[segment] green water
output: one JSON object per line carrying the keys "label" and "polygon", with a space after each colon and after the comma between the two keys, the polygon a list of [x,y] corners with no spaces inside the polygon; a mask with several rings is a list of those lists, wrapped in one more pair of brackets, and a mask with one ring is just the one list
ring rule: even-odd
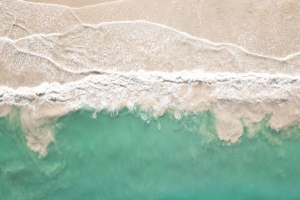
{"label": "green water", "polygon": [[93,111],[80,110],[61,117],[55,124],[55,142],[49,146],[47,156],[41,157],[29,149],[24,138],[17,113],[5,118],[0,119],[0,200],[20,199],[67,200],[96,199],[103,200],[124,199],[175,200],[180,199],[227,200],[245,200],[300,199],[300,142],[298,136],[299,129],[291,128],[286,131],[278,133],[271,130],[266,125],[268,119],[262,122],[260,130],[254,137],[249,137],[246,129],[241,141],[235,144],[229,145],[219,140],[216,134],[214,124],[214,116],[209,112],[196,115],[185,116],[179,121],[167,114],[157,120],[143,121],[137,112],[131,115],[126,109],[113,118],[109,113],[103,112],[97,114],[97,119],[92,119]]}

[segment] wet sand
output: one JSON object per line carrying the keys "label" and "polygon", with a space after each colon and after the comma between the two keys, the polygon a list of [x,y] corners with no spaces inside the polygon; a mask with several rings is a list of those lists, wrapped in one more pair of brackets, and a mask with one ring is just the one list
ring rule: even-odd
{"label": "wet sand", "polygon": [[[231,0],[225,2],[221,0],[205,1],[187,0],[156,0],[152,1],[144,0],[130,0],[114,1],[107,4],[101,3],[86,7],[78,8],[70,8],[63,6],[32,4],[11,0],[7,0],[3,3],[8,10],[15,13],[16,23],[20,25],[13,28],[10,33],[10,37],[18,38],[26,35],[42,33],[61,33],[72,29],[77,23],[92,24],[97,24],[102,22],[121,21],[143,20],[166,25],[199,38],[204,38],[217,43],[230,43],[235,44],[244,48],[251,52],[270,56],[283,57],[299,51],[300,43],[300,39],[298,35],[300,28],[298,21],[299,15],[300,4],[297,0],[263,1],[243,0],[239,1]],[[10,23],[14,21],[13,15],[6,16]],[[28,11],[25,14],[22,10]],[[25,24],[22,19],[26,20]]]}

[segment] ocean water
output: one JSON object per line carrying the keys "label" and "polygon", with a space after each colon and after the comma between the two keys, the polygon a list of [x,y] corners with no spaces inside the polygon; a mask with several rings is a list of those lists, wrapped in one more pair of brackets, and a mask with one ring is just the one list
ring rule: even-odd
{"label": "ocean water", "polygon": [[62,199],[66,200],[95,199],[104,200],[131,199],[168,200],[195,199],[234,200],[273,199],[283,200],[300,199],[300,144],[297,127],[293,127],[281,132],[274,131],[267,126],[269,116],[262,121],[258,130],[254,136],[248,133],[246,127],[241,140],[233,145],[219,140],[215,130],[215,122],[214,115],[209,111],[197,114],[186,114],[179,120],[175,119],[171,113],[167,114],[157,119],[152,119],[140,110],[132,112],[125,109],[116,113],[110,113],[106,111],[98,112],[82,109],[68,114],[51,123],[55,131],[55,140],[48,148],[48,154],[44,157],[30,150],[26,142],[20,123],[19,114],[17,110],[8,116],[0,119],[0,199],[33,199],[54,200]]}

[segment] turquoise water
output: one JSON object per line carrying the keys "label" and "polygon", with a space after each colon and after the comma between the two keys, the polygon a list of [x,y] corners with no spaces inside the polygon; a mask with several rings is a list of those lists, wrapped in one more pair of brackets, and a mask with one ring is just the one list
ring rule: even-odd
{"label": "turquoise water", "polygon": [[185,116],[179,121],[174,119],[170,113],[156,120],[141,120],[139,112],[131,113],[125,109],[112,118],[108,112],[97,113],[97,118],[93,119],[93,111],[79,110],[62,117],[55,122],[55,140],[48,148],[48,156],[42,157],[31,151],[27,145],[21,129],[18,112],[0,120],[0,199],[41,199],[45,200],[66,199],[102,199],[149,199],[153,200],[202,199],[226,200],[281,199],[300,199],[300,143],[298,135],[299,129],[293,127],[283,132],[275,132],[266,126],[268,118],[261,123],[261,127],[255,137],[248,137],[247,129],[239,143],[229,145],[219,140],[215,131],[213,114],[209,112]]}

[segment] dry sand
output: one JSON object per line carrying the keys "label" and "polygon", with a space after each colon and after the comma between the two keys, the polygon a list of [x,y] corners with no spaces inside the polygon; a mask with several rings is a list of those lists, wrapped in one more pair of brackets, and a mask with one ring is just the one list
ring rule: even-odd
{"label": "dry sand", "polygon": [[32,150],[45,156],[49,142],[54,140],[50,126],[45,126],[48,120],[52,120],[73,110],[85,107],[91,107],[99,110],[103,109],[116,110],[126,107],[133,109],[136,105],[149,112],[154,117],[159,117],[167,110],[173,110],[175,117],[179,119],[186,112],[200,112],[210,109],[216,116],[216,129],[220,139],[232,142],[237,142],[243,132],[243,123],[254,133],[258,123],[267,115],[272,115],[268,125],[275,130],[281,130],[293,125],[299,125],[300,56],[299,19],[299,1],[287,0],[274,2],[270,0],[262,1],[245,0],[239,1],[229,0],[225,2],[220,0],[204,1],[188,0],[127,0],[104,3],[100,1],[90,1],[86,4],[81,1],[45,1],[41,4],[12,0],[1,0],[0,5],[0,19],[2,23],[0,30],[0,116],[5,116],[12,112],[11,106],[20,107],[22,125],[28,144]]}

